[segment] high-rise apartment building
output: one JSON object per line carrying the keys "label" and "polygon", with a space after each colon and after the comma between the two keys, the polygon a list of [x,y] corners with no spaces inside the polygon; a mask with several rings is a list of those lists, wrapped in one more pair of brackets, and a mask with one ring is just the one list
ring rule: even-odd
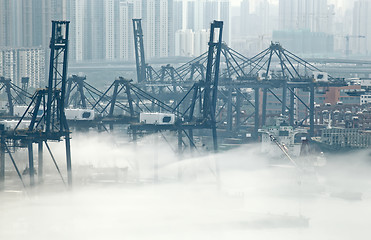
{"label": "high-rise apartment building", "polygon": [[333,13],[329,7],[327,0],[279,0],[279,30],[309,30],[312,32],[319,32],[330,33],[333,19]]}
{"label": "high-rise apartment building", "polygon": [[242,0],[240,7],[240,32],[239,37],[250,37],[259,38],[262,43],[264,37],[269,37],[271,34],[273,29],[275,28],[274,23],[274,18],[273,11],[271,11],[269,1],[267,0],[260,0],[254,1],[254,8],[252,8],[251,1],[247,0]]}
{"label": "high-rise apartment building", "polygon": [[[84,14],[81,14],[85,17],[85,21],[81,22],[84,19],[80,19],[80,22],[83,27],[84,34],[80,40],[83,44],[84,47],[83,52],[83,60],[87,61],[94,60],[103,60],[105,57],[104,36],[103,31],[104,33],[104,0],[89,0],[87,4],[84,5]],[[73,25],[73,21],[69,24]]]}
{"label": "high-rise apartment building", "polygon": [[168,22],[167,20],[168,28],[168,56],[174,56],[175,52],[175,37],[174,18],[174,0],[167,0],[168,8]]}
{"label": "high-rise apartment building", "polygon": [[51,20],[59,20],[66,19],[67,4],[67,0],[0,0],[0,46],[21,47],[41,46],[45,47],[49,47],[51,27]]}
{"label": "high-rise apartment building", "polygon": [[22,33],[22,18],[16,17],[22,14],[22,1],[18,0],[0,0],[0,47],[6,46],[13,47],[21,46],[23,44]]}
{"label": "high-rise apartment building", "polygon": [[[231,29],[230,5],[229,0],[221,0],[219,3],[219,18],[216,19],[224,21],[223,22],[223,41],[227,43],[228,44],[230,44]],[[209,26],[210,24],[212,22],[209,22]],[[207,30],[209,28],[208,26]]]}
{"label": "high-rise apartment building", "polygon": [[150,57],[167,57],[169,52],[169,34],[170,30],[169,23],[169,8],[168,1],[166,0],[159,0],[156,2],[155,11],[155,35],[153,36],[146,36],[151,38],[155,37],[155,55]]}
{"label": "high-rise apartment building", "polygon": [[194,55],[197,56],[198,56],[208,51],[208,46],[210,31],[208,30],[203,29],[203,30],[196,31],[194,35],[195,38],[194,43]]}
{"label": "high-rise apartment building", "polygon": [[214,21],[215,20],[219,20],[219,1],[217,0],[207,0],[202,4],[204,4],[203,9],[203,25],[202,29],[206,29],[210,28],[210,23]]}
{"label": "high-rise apartment building", "polygon": [[203,29],[209,29],[211,23],[215,20],[220,20],[224,22],[223,27],[223,41],[230,43],[230,37],[230,4],[229,0],[191,0],[187,2],[187,11],[186,9],[187,14],[186,25],[188,29],[192,29],[195,33]]}
{"label": "high-rise apartment building", "polygon": [[[175,44],[175,56],[197,56],[207,51],[208,31],[210,28],[210,24],[215,20],[220,20],[224,22],[223,27],[223,41],[230,45],[231,28],[230,1],[228,0],[188,0],[181,6],[186,8],[182,12],[187,16],[183,21],[183,29],[176,32],[175,37],[176,37]],[[189,45],[184,44],[185,39],[189,39],[193,44]],[[188,49],[193,45],[193,51]],[[176,11],[175,7],[173,11]],[[178,16],[175,13],[174,16]]]}
{"label": "high-rise apartment building", "polygon": [[252,24],[250,24],[250,0],[244,0],[241,2],[240,9],[240,36],[248,36],[250,31],[249,31]]}
{"label": "high-rise apartment building", "polygon": [[369,54],[371,50],[371,17],[370,13],[371,7],[371,2],[366,0],[359,0],[354,3],[353,14],[353,26],[352,35],[350,36],[348,41],[352,43],[352,49],[353,53],[360,54]]}
{"label": "high-rise apartment building", "polygon": [[78,61],[82,61],[84,58],[83,54],[84,50],[84,28],[85,10],[86,0],[70,0],[70,5],[68,10],[69,14],[69,19],[71,22],[70,26],[69,39],[69,55],[71,60]]}
{"label": "high-rise apartment building", "polygon": [[119,54],[119,59],[125,60],[127,61],[134,60],[134,41],[132,20],[133,18],[138,19],[136,18],[141,18],[142,10],[142,4],[141,0],[134,0],[130,1],[120,1],[119,24],[119,50],[120,56]]}
{"label": "high-rise apartment building", "polygon": [[122,59],[129,59],[131,54],[131,50],[132,46],[129,46],[129,33],[131,29],[128,21],[131,9],[130,6],[131,5],[127,2],[120,2],[119,11],[119,58]]}
{"label": "high-rise apartment building", "polygon": [[273,31],[273,41],[278,41],[289,49],[298,53],[313,54],[332,54],[334,50],[333,21],[334,8],[327,4],[327,0],[279,0],[279,31]]}
{"label": "high-rise apartment building", "polygon": [[30,77],[30,86],[38,87],[40,83],[44,81],[45,77],[45,69],[48,64],[48,58],[47,58],[51,34],[51,20],[63,20],[67,18],[67,7],[70,0],[0,0],[0,45],[2,53],[1,67],[0,72],[5,77],[12,79],[14,83],[18,83],[21,77],[25,76]]}
{"label": "high-rise apartment building", "polygon": [[71,36],[70,41],[71,59],[77,61],[104,61],[121,60],[128,61],[134,59],[133,43],[132,22],[132,18],[141,18],[142,14],[142,0],[70,0],[70,4]]}
{"label": "high-rise apartment building", "polygon": [[157,57],[166,57],[174,54],[174,47],[175,35],[173,23],[173,0],[148,0],[142,2],[143,9],[142,14],[144,33],[146,57],[150,58]]}
{"label": "high-rise apartment building", "polygon": [[199,31],[194,32],[190,29],[181,29],[183,30],[178,30],[175,35],[175,56],[182,56],[193,57],[198,56],[204,53],[208,50],[209,32],[209,31],[204,29]]}
{"label": "high-rise apartment building", "polygon": [[175,55],[178,56],[185,56],[190,57],[194,56],[194,39],[195,41],[194,32],[190,29],[181,29],[183,30],[178,30],[175,35]]}
{"label": "high-rise apartment building", "polygon": [[21,77],[29,77],[29,86],[35,88],[41,87],[45,82],[45,53],[44,48],[39,47],[37,48],[32,47],[30,48],[0,48],[0,76],[11,79],[13,83],[19,86],[21,85]]}
{"label": "high-rise apartment building", "polygon": [[0,0],[0,46],[15,47],[25,47],[42,46],[47,51],[49,46],[51,27],[51,20],[70,20],[69,51],[69,61],[115,61],[119,60],[130,61],[134,60],[134,42],[132,24],[132,18],[142,18],[146,54],[148,58],[155,57],[165,57],[174,55],[175,49],[175,31],[183,28],[183,0],[158,0]]}
{"label": "high-rise apartment building", "polygon": [[144,32],[144,40],[146,55],[149,58],[154,57],[156,54],[155,45],[156,47],[156,37],[155,39],[156,33],[156,0],[148,0],[143,3],[142,25]]}
{"label": "high-rise apartment building", "polygon": [[119,57],[117,55],[118,39],[117,35],[119,32],[119,24],[117,24],[119,16],[118,12],[119,8],[119,0],[105,0],[104,7],[105,21],[105,28],[103,33],[105,37],[105,59],[108,60],[113,60]]}
{"label": "high-rise apartment building", "polygon": [[186,29],[195,29],[195,3],[196,5],[195,1],[189,1],[187,2],[186,11],[186,18],[185,20],[186,24]]}
{"label": "high-rise apartment building", "polygon": [[187,2],[187,6],[186,10],[187,14],[186,23],[186,27],[187,29],[191,29],[194,31],[198,31],[202,29],[204,29],[204,9],[206,0],[190,0]]}
{"label": "high-rise apartment building", "polygon": [[300,0],[280,0],[279,3],[279,29],[282,30],[290,30],[300,28],[298,24],[298,5]]}

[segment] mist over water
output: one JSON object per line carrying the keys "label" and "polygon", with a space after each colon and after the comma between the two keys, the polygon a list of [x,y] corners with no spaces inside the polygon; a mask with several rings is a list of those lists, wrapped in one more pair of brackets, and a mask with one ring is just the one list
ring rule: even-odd
{"label": "mist over water", "polygon": [[[169,146],[161,135],[153,135],[143,138],[135,145],[128,138],[118,135],[86,133],[73,135],[72,143],[74,183],[73,190],[66,190],[49,160],[45,155],[45,183],[29,192],[28,197],[16,190],[20,190],[16,179],[7,187],[7,191],[0,193],[0,239],[262,239],[370,239],[371,205],[370,156],[363,152],[333,157],[329,156],[327,165],[313,173],[302,173],[284,162],[272,166],[267,156],[261,154],[258,145],[248,145],[232,150],[213,155],[202,151],[193,153],[185,152],[180,160],[174,151],[176,144],[175,136],[167,139],[173,146]],[[63,144],[50,144],[64,175],[65,173]],[[221,184],[218,189],[215,173],[215,160],[220,164]],[[158,166],[158,172],[154,171],[154,166]],[[158,184],[152,180],[157,177]]]}

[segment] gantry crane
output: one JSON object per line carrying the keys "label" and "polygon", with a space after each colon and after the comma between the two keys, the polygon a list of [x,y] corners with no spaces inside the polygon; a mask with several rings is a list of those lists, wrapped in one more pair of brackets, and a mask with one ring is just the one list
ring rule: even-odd
{"label": "gantry crane", "polygon": [[[50,46],[50,62],[48,84],[46,88],[37,90],[33,96],[29,105],[14,129],[6,129],[3,124],[0,129],[0,182],[3,183],[5,178],[4,170],[5,162],[5,154],[7,153],[11,159],[20,179],[25,187],[22,177],[11,153],[10,148],[28,147],[28,161],[30,180],[30,185],[34,187],[35,183],[34,175],[35,176],[33,145],[34,143],[38,144],[38,171],[39,181],[42,181],[43,171],[43,145],[45,144],[52,158],[63,181],[63,177],[48,144],[51,141],[65,141],[66,159],[68,184],[72,186],[72,171],[70,141],[70,133],[65,114],[65,98],[67,77],[68,55],[68,43],[69,21],[52,21],[52,28]],[[31,116],[30,121],[25,118]]]}
{"label": "gantry crane", "polygon": [[134,39],[135,55],[136,61],[137,75],[137,79],[138,83],[146,81],[146,65],[144,48],[143,37],[143,32],[141,24],[141,19],[132,19],[133,23]]}

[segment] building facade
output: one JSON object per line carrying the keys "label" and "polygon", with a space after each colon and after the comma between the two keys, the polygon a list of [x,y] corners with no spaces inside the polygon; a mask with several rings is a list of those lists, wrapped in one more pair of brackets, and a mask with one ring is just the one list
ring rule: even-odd
{"label": "building facade", "polygon": [[371,49],[371,17],[369,13],[371,10],[371,2],[366,0],[359,0],[354,2],[353,14],[353,18],[352,35],[350,36],[348,41],[351,41],[352,53],[365,55],[370,53]]}
{"label": "building facade", "polygon": [[306,29],[312,32],[319,32],[332,33],[333,19],[334,14],[328,4],[326,0],[279,0],[279,30],[291,30]]}
{"label": "building facade", "polygon": [[195,36],[194,32],[190,29],[181,29],[183,30],[178,30],[175,35],[175,55],[177,56],[181,56],[192,57],[195,55],[194,52],[195,48],[194,46],[195,40]]}
{"label": "building facade", "polygon": [[40,47],[36,48],[30,47],[32,48],[0,48],[0,76],[11,79],[15,85],[21,86],[21,77],[29,77],[29,87],[35,88],[39,88],[45,84],[45,53],[44,48]]}
{"label": "building facade", "polygon": [[[132,19],[141,17],[143,30],[146,58],[165,57],[174,55],[174,46],[175,36],[173,19],[177,16],[177,25],[183,16],[179,16],[179,10],[175,16],[173,0],[69,0],[71,27],[71,51],[74,53],[70,56],[72,61],[134,61],[134,43]],[[179,3],[175,6],[179,7]]]}

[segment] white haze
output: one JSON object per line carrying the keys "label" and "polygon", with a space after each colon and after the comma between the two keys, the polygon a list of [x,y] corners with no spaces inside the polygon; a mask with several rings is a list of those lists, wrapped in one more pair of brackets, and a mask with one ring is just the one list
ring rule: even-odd
{"label": "white haze", "polygon": [[[74,177],[74,186],[72,190],[65,190],[45,154],[46,173],[44,185],[36,188],[26,196],[8,186],[6,192],[0,194],[0,239],[90,239],[170,239],[214,239],[275,239],[279,240],[316,239],[332,240],[367,239],[371,236],[371,204],[370,157],[364,153],[338,156],[323,170],[319,170],[317,176],[313,175],[305,176],[292,167],[269,167],[267,159],[259,153],[259,147],[248,145],[238,149],[214,155],[208,155],[202,152],[199,157],[191,157],[189,152],[184,153],[181,161],[160,136],[149,136],[139,142],[136,146],[127,139],[118,135],[98,134],[89,133],[73,136],[72,142]],[[65,174],[65,166],[62,161],[64,154],[63,144],[50,144],[60,164],[63,174]],[[215,173],[215,160],[220,163],[221,181],[220,189],[216,184]],[[287,223],[292,219],[300,219],[309,218],[309,226],[303,226]],[[158,173],[159,183],[153,184],[153,166],[157,160],[159,168]],[[361,193],[361,199],[343,198],[348,194]],[[173,149],[176,145],[176,137],[169,138]],[[182,173],[182,181],[177,181],[179,167]],[[19,183],[13,180],[14,189],[19,189]],[[140,181],[136,178],[139,171]]]}

